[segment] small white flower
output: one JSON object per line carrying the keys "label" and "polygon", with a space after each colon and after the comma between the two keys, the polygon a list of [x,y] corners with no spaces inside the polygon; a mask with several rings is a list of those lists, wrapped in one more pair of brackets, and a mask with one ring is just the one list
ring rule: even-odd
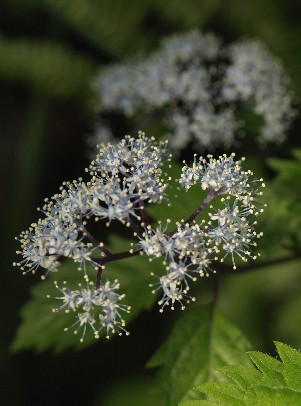
{"label": "small white flower", "polygon": [[[56,287],[63,293],[63,297],[55,297],[55,299],[63,300],[63,305],[53,310],[57,311],[64,310],[68,312],[70,309],[76,313],[77,320],[70,328],[83,328],[83,332],[80,340],[83,341],[86,331],[87,325],[90,326],[97,339],[100,333],[104,328],[108,339],[111,333],[118,331],[120,335],[124,332],[128,334],[124,327],[125,323],[121,314],[123,312],[129,313],[130,307],[119,302],[125,297],[116,292],[119,288],[119,284],[116,279],[113,284],[108,280],[105,284],[101,284],[99,288],[95,289],[91,283],[86,282],[86,288],[82,288],[81,284],[79,284],[79,290],[72,291],[67,287],[65,281],[63,288],[60,288],[56,282]],[[66,332],[69,328],[65,328]]]}

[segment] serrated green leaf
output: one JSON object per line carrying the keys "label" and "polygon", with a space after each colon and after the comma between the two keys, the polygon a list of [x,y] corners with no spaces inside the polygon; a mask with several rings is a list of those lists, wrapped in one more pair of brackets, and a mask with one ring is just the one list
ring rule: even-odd
{"label": "serrated green leaf", "polygon": [[245,406],[252,406],[256,405],[265,406],[269,406],[273,405],[278,406],[299,406],[301,401],[301,393],[296,393],[286,388],[276,389],[265,387],[258,386],[255,390],[247,395],[248,397],[244,401]]}
{"label": "serrated green leaf", "polygon": [[218,401],[222,401],[225,406],[240,406],[241,402],[244,397],[245,391],[241,388],[229,383],[219,382],[213,382],[205,384],[195,388],[197,391],[205,392],[208,396],[213,398]]}
{"label": "serrated green leaf", "polygon": [[250,357],[259,370],[263,372],[264,374],[261,379],[265,385],[273,387],[281,388],[285,386],[284,379],[282,373],[283,368],[283,364],[279,361],[272,357],[260,352],[253,351],[248,353]]}
{"label": "serrated green leaf", "polygon": [[[45,281],[40,282],[33,286],[31,294],[32,298],[21,310],[22,320],[11,348],[15,351],[32,348],[39,352],[52,349],[57,353],[69,348],[80,349],[95,343],[94,335],[87,332],[83,343],[79,343],[79,337],[73,334],[72,331],[64,332],[64,327],[68,327],[74,323],[74,315],[62,313],[53,313],[51,308],[56,307],[55,299],[47,299],[47,294],[54,298],[57,294],[57,290],[53,285],[55,280],[61,283],[66,279],[70,288],[76,288],[78,283],[83,281],[83,277],[82,272],[77,271],[76,267],[73,263],[67,262],[59,268],[59,273],[51,273]],[[153,269],[154,265],[149,262],[145,256],[138,256],[119,261],[115,261],[107,265],[104,274],[104,278],[107,276],[110,280],[119,279],[121,286],[120,290],[127,295],[123,302],[133,307],[131,313],[123,315],[127,324],[143,310],[148,310],[153,306],[156,296],[151,293],[149,285],[151,278],[150,273]],[[129,243],[120,237],[112,236],[112,249],[119,251],[123,251],[125,247],[129,247]]]}
{"label": "serrated green leaf", "polygon": [[232,380],[237,384],[243,389],[248,389],[248,388],[256,383],[260,375],[260,372],[251,367],[247,366],[242,366],[238,365],[236,366],[228,366],[221,368],[221,372]]}
{"label": "serrated green leaf", "polygon": [[289,388],[296,391],[301,392],[301,379],[300,366],[294,365],[296,364],[291,364],[289,367],[285,368],[283,373],[284,377],[286,383]]}
{"label": "serrated green leaf", "polygon": [[[274,405],[278,406],[291,405],[296,406],[301,404],[301,376],[300,353],[284,344],[275,341],[279,354],[284,356],[281,362],[265,354],[258,352],[248,352],[249,355],[262,372],[248,367],[236,366],[228,366],[220,370],[233,380],[232,384],[219,382],[204,384],[196,389],[201,391],[212,399],[207,404],[223,406],[237,406],[241,405],[250,406],[267,406]],[[188,406],[184,402],[182,406]]]}
{"label": "serrated green leaf", "polygon": [[226,364],[248,363],[247,358],[243,352],[250,346],[246,340],[234,326],[230,323],[215,309],[213,304],[202,306],[196,306],[190,310],[186,310],[182,317],[176,322],[170,336],[149,362],[148,366],[162,366],[158,372],[156,390],[160,391],[165,399],[165,405],[170,406],[174,405],[187,399],[194,395],[190,388],[212,380],[215,378],[220,379],[221,375],[215,371]]}
{"label": "serrated green leaf", "polygon": [[279,342],[275,342],[278,353],[284,364],[284,368],[283,375],[286,383],[289,388],[301,392],[301,356],[300,352],[285,344]]}
{"label": "serrated green leaf", "polygon": [[277,341],[275,342],[278,353],[283,363],[287,363],[296,364],[300,367],[301,367],[301,353],[298,351],[287,345]]}
{"label": "serrated green leaf", "polygon": [[255,351],[251,351],[247,353],[257,367],[259,369],[263,372],[267,374],[270,374],[273,378],[277,379],[277,377],[280,373],[281,376],[282,368],[283,366],[281,362],[270,356],[266,354],[259,352]]}

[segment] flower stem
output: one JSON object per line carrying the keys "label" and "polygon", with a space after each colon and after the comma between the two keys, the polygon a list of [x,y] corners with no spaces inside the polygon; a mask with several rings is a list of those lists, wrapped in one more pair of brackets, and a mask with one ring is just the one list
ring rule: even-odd
{"label": "flower stem", "polygon": [[130,257],[132,257],[140,254],[141,251],[142,253],[142,249],[139,249],[135,251],[126,251],[114,254],[110,254],[105,257],[101,258],[93,258],[93,262],[95,262],[99,265],[102,266],[107,263],[110,262],[123,259]]}
{"label": "flower stem", "polygon": [[141,230],[139,226],[132,217],[129,216],[128,223],[129,221],[130,226],[134,232],[138,235],[141,235]]}
{"label": "flower stem", "polygon": [[[210,190],[212,191],[209,191],[206,197],[202,202],[198,208],[183,222],[186,224],[191,224],[205,207],[207,206],[214,197],[218,195],[219,192],[217,190],[217,192]],[[174,235],[177,232],[178,228],[179,227],[175,227],[168,235],[170,236]]]}
{"label": "flower stem", "polygon": [[99,266],[97,273],[96,288],[97,289],[101,288],[100,287],[101,281],[101,279],[103,268],[102,266]]}
{"label": "flower stem", "polygon": [[95,247],[97,247],[103,252],[107,255],[111,255],[111,252],[100,244],[100,243],[87,229],[83,224],[81,220],[76,221],[76,223],[80,226],[83,233]]}
{"label": "flower stem", "polygon": [[148,217],[146,212],[145,209],[145,204],[143,200],[141,199],[139,199],[139,204],[141,217],[145,227],[147,227],[149,223]]}
{"label": "flower stem", "polygon": [[[138,255],[143,252],[142,248],[134,251],[126,251],[114,254],[108,251],[103,249],[107,257],[99,258],[92,258],[93,262],[97,263],[101,267],[98,271],[97,278],[97,284],[100,283],[101,276],[103,267],[106,263],[127,258],[132,257]],[[189,224],[193,222],[198,215],[210,202],[213,198],[219,194],[219,191],[214,191],[212,190],[208,192],[206,197],[202,202],[198,208],[191,214],[185,222]],[[177,227],[168,234],[170,237],[176,233],[179,227]],[[132,229],[134,224],[137,226],[136,223],[131,222]]]}

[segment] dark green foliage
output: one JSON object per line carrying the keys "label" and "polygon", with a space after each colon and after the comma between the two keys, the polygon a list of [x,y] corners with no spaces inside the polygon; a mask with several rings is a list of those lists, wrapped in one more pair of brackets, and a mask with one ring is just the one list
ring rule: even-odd
{"label": "dark green foliage", "polygon": [[256,348],[269,348],[269,343],[275,337],[280,340],[286,340],[296,346],[299,344],[301,331],[299,320],[300,291],[301,275],[301,260],[297,259],[293,261],[285,261],[260,267],[254,262],[254,269],[250,268],[230,277],[224,276],[221,281],[220,292],[220,305],[224,313],[229,316],[234,323],[242,330]]}
{"label": "dark green foliage", "polygon": [[164,405],[171,406],[192,397],[191,386],[223,378],[217,370],[224,365],[240,363],[249,364],[243,352],[250,347],[249,343],[233,325],[222,316],[213,303],[209,305],[196,306],[186,311],[176,322],[168,339],[163,344],[148,363],[147,367],[160,367],[154,387],[154,393],[159,392],[164,400]]}
{"label": "dark green foliage", "polygon": [[[295,255],[300,253],[301,233],[300,213],[301,207],[301,152],[299,148],[292,151],[294,159],[288,160],[272,158],[268,160],[269,164],[276,172],[276,176],[266,189],[265,200],[268,206],[262,219],[259,226],[262,227],[264,233],[263,246],[271,250],[267,250],[269,257],[279,254],[282,251]],[[277,250],[273,249],[277,244]]]}
{"label": "dark green foliage", "polygon": [[[1,5],[0,69],[1,91],[1,172],[5,183],[2,189],[2,278],[2,327],[0,344],[3,388],[0,403],[7,405],[75,406],[79,405],[126,406],[175,404],[183,399],[199,397],[208,392],[222,401],[198,400],[182,401],[185,406],[236,404],[251,406],[262,405],[300,405],[300,354],[283,344],[277,344],[281,362],[260,353],[250,353],[260,370],[251,367],[245,354],[248,345],[236,328],[210,305],[187,308],[172,327],[146,315],[143,320],[137,320],[143,360],[136,364],[137,347],[127,348],[129,363],[121,355],[126,339],[118,338],[108,345],[113,348],[118,339],[119,357],[113,355],[107,364],[101,356],[93,363],[103,348],[103,340],[78,354],[64,349],[84,349],[96,341],[87,334],[83,345],[71,331],[64,333],[63,328],[72,324],[72,315],[51,313],[51,308],[57,305],[56,300],[46,299],[46,294],[57,294],[52,281],[70,279],[76,284],[81,274],[65,263],[58,273],[30,288],[31,279],[22,277],[10,265],[15,259],[13,238],[33,220],[32,211],[66,179],[78,176],[83,166],[83,135],[92,129],[91,116],[95,105],[88,84],[102,65],[155,49],[163,35],[194,28],[213,31],[229,42],[243,37],[258,38],[275,54],[279,56],[292,79],[291,88],[299,97],[301,93],[301,53],[300,2],[289,0],[222,1],[218,0],[123,1],[93,0],[4,0]],[[295,126],[283,147],[262,149],[243,138],[236,156],[246,156],[246,168],[252,168],[258,177],[264,177],[266,184],[263,201],[269,204],[257,228],[265,231],[259,247],[262,261],[270,266],[255,268],[259,262],[247,265],[246,272],[220,278],[219,305],[225,315],[240,328],[256,348],[271,351],[269,344],[274,337],[299,347],[301,336],[300,310],[301,306],[300,222],[301,154],[298,148],[293,150],[293,158],[280,159],[300,145],[300,121]],[[160,274],[157,262],[150,263],[143,256],[108,264],[106,271],[109,278],[118,277],[127,295],[126,302],[132,305],[131,317],[154,306],[156,299],[148,285],[151,271]],[[164,204],[148,207],[153,220],[171,218],[173,223],[190,214],[204,197],[202,189],[194,186],[188,193],[177,191],[177,183],[169,195],[179,194],[170,208]],[[151,374],[142,375],[143,366],[153,351],[149,345],[171,328],[171,334],[152,359],[151,365],[159,367],[156,385],[152,383]],[[7,350],[19,322],[19,307],[28,300],[29,289],[33,295],[22,311],[22,321],[15,340],[11,346],[15,350],[32,350],[11,354]],[[67,125],[80,110],[82,115],[83,129]],[[249,114],[247,130],[251,132],[261,123]],[[133,129],[123,128],[116,117],[117,137]],[[116,251],[128,246],[128,240],[118,241],[114,238]],[[244,390],[251,395],[249,403],[242,403],[240,397]],[[198,393],[192,387],[206,383],[207,378],[212,381]],[[145,129],[148,135],[156,135],[156,122],[153,126]],[[267,172],[267,161],[270,156],[279,157],[269,161],[275,173]],[[155,398],[147,395],[151,389],[163,391]],[[62,354],[36,354],[49,349]],[[152,322],[153,335],[143,327]],[[205,281],[201,280],[196,283],[202,290]],[[173,176],[180,177],[179,165]],[[201,294],[207,298],[208,293],[200,290]],[[134,334],[130,323],[126,327]],[[193,151],[188,151],[187,162]],[[70,148],[70,139],[76,148]],[[222,368],[223,374],[215,371]]]}
{"label": "dark green foliage", "polygon": [[61,98],[77,98],[89,95],[89,83],[92,74],[95,69],[95,65],[88,59],[74,52],[60,44],[52,42],[43,42],[24,40],[9,40],[0,37],[0,77],[4,78],[10,81],[24,83],[33,88],[52,97]]}
{"label": "dark green foliage", "polygon": [[[96,48],[104,50],[113,56],[118,57],[126,52],[138,50],[147,44],[147,35],[143,36],[143,29],[141,23],[149,7],[148,1],[140,2],[136,0],[125,4],[123,0],[117,0],[113,2],[109,0],[87,0],[83,2],[80,0],[68,1],[70,0],[44,0],[44,3],[51,12],[55,13],[58,18],[62,19],[85,39],[90,42]],[[140,31],[140,35],[136,34]]]}

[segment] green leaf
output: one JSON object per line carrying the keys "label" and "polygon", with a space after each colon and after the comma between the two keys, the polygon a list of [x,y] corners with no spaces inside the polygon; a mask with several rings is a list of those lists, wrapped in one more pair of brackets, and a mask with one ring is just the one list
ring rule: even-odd
{"label": "green leaf", "polygon": [[41,42],[30,40],[13,40],[0,37],[0,76],[8,80],[20,82],[32,87],[52,97],[69,98],[78,98],[87,95],[90,87],[89,83],[95,68],[93,63],[80,55],[61,45],[53,42]]}
{"label": "green leaf", "polygon": [[301,392],[301,381],[300,377],[301,373],[301,356],[300,352],[296,350],[285,344],[279,342],[275,342],[279,355],[284,363],[285,367],[283,372],[284,378],[287,384],[291,389]]}
{"label": "green leaf", "polygon": [[[265,354],[258,352],[249,352],[248,354],[260,371],[253,368],[234,365],[222,368],[221,372],[234,381],[231,383],[217,382],[204,384],[196,388],[199,391],[203,392],[211,399],[207,401],[207,405],[232,406],[238,406],[242,405],[249,406],[268,406],[272,405],[280,406],[289,405],[296,406],[301,404],[301,353],[280,342],[275,342],[279,354],[283,362],[281,362]],[[181,406],[189,406],[193,404],[188,402],[183,402]],[[205,404],[201,399],[199,405]],[[199,404],[195,402],[195,406]]]}
{"label": "green leaf", "polygon": [[142,30],[141,22],[149,6],[147,1],[142,2],[132,0],[125,5],[123,0],[116,0],[113,2],[109,0],[103,0],[99,1],[87,0],[83,1],[79,0],[42,0],[48,9],[79,33],[83,37],[96,47],[116,56],[119,56],[129,51],[134,51],[143,47],[148,38],[149,34]]}
{"label": "green leaf", "polygon": [[[31,294],[32,298],[21,310],[22,320],[11,348],[15,351],[27,349],[34,349],[39,352],[52,349],[56,352],[60,352],[66,349],[71,348],[79,349],[96,343],[92,333],[87,330],[84,342],[79,343],[79,337],[73,334],[71,330],[67,332],[63,331],[64,327],[68,327],[74,323],[74,316],[72,313],[66,314],[64,312],[58,313],[53,313],[52,308],[56,306],[55,300],[47,299],[47,294],[52,297],[57,296],[57,289],[53,286],[55,280],[61,283],[66,279],[70,288],[76,288],[78,283],[83,281],[83,277],[82,272],[77,271],[75,263],[66,262],[59,269],[58,273],[51,273],[44,282],[42,281],[33,286]],[[149,262],[145,256],[138,256],[119,261],[115,261],[107,265],[103,277],[107,277],[111,280],[117,278],[120,282],[120,291],[126,294],[124,302],[132,307],[130,314],[124,316],[128,329],[128,323],[142,311],[151,309],[156,299],[148,286],[152,278],[149,273],[153,270],[154,265]],[[113,251],[122,251],[126,248],[130,247],[128,241],[112,235],[112,242],[111,246]]]}
{"label": "green leaf", "polygon": [[248,354],[256,366],[261,371],[265,374],[265,383],[268,381],[269,386],[275,387],[279,388],[284,386],[284,380],[282,374],[282,367],[283,367],[282,363],[271,357],[265,354],[259,352],[253,351],[255,352],[249,352]]}
{"label": "green leaf", "polygon": [[[275,178],[268,185],[264,193],[264,199],[267,204],[267,208],[259,220],[258,228],[263,231],[263,237],[260,244],[264,249],[264,254],[269,257],[275,257],[275,253],[285,249],[288,250],[298,251],[301,241],[301,220],[300,216],[301,204],[301,186],[300,182],[301,172],[301,149],[293,149],[292,154],[295,159],[269,159],[268,162],[270,167],[277,171]],[[275,245],[280,248],[277,250],[274,249]]]}
{"label": "green leaf", "polygon": [[168,339],[157,352],[148,363],[147,367],[161,367],[158,372],[156,382],[156,390],[162,393],[166,406],[172,406],[193,396],[192,387],[216,379],[220,379],[222,375],[215,371],[228,364],[248,363],[247,357],[244,353],[249,346],[248,342],[234,326],[230,323],[215,309],[213,304],[202,306],[196,306],[190,310],[186,310],[182,317],[178,319]]}
{"label": "green leaf", "polygon": [[243,389],[247,389],[254,384],[255,384],[260,374],[260,372],[249,366],[238,366],[234,369],[230,366],[226,366],[221,369],[222,373],[231,379]]}
{"label": "green leaf", "polygon": [[265,406],[275,405],[276,406],[296,406],[300,405],[301,399],[301,394],[287,389],[286,388],[280,389],[274,389],[267,387],[258,386],[253,393],[248,393],[248,398],[243,400],[247,406],[252,406],[256,405]]}
{"label": "green leaf", "polygon": [[[295,159],[282,159],[270,158],[268,161],[270,167],[277,171],[277,175],[272,183],[275,189],[279,192],[285,192],[289,197],[294,198],[300,201],[300,196],[301,188],[299,180],[301,175],[301,149],[294,149],[290,152]],[[284,198],[281,194],[279,198]]]}
{"label": "green leaf", "polygon": [[248,354],[252,360],[259,370],[260,370],[267,375],[272,375],[270,376],[275,379],[280,375],[281,377],[282,366],[281,362],[263,353],[255,351],[250,351],[252,352],[248,352]]}
{"label": "green leaf", "polygon": [[184,403],[180,403],[180,406],[212,406],[212,402],[204,400],[190,400],[186,401],[182,402]]}
{"label": "green leaf", "polygon": [[[301,275],[301,259],[286,261],[264,266],[258,266],[257,270],[253,268],[249,271],[241,272],[229,277],[222,278],[220,292],[220,302],[222,307],[223,313],[231,318],[235,324],[239,326],[243,332],[256,347],[268,348],[274,336],[281,340],[288,339],[293,341],[296,346],[300,341],[301,328],[300,323],[300,308],[301,302],[300,297],[301,291],[300,287]],[[264,315],[261,309],[265,309]],[[268,320],[265,314],[269,314]],[[260,265],[255,263],[254,266]]]}
{"label": "green leaf", "polygon": [[240,406],[244,397],[244,390],[232,384],[227,383],[223,382],[213,382],[211,383],[204,384],[196,388],[196,390],[206,393],[209,397],[212,397],[225,405],[234,406]]}
{"label": "green leaf", "polygon": [[280,342],[275,342],[278,353],[284,363],[288,363],[295,364],[299,367],[301,368],[301,353],[298,351],[287,345]]}
{"label": "green leaf", "polygon": [[292,154],[295,158],[297,161],[301,162],[301,149],[297,148],[296,148],[292,150]]}
{"label": "green leaf", "polygon": [[[275,309],[274,322],[274,337],[277,337],[278,339],[285,340],[291,343],[291,345],[298,346],[300,342],[301,332],[300,314],[301,302],[301,289],[300,285],[301,275],[301,263],[299,267],[296,271],[296,275],[300,278],[291,278],[288,276],[290,279],[290,286],[283,289],[283,294],[279,296],[279,306]],[[280,299],[281,296],[283,300]]]}
{"label": "green leaf", "polygon": [[99,49],[104,50],[115,56],[127,56],[131,53],[152,48],[156,43],[159,34],[158,26],[184,28],[194,28],[206,23],[216,10],[220,0],[203,0],[201,4],[192,0],[188,0],[184,3],[178,0],[171,0],[167,3],[157,0],[132,0],[125,5],[124,0],[87,0],[83,1],[79,0],[42,0],[47,8],[89,42]]}

